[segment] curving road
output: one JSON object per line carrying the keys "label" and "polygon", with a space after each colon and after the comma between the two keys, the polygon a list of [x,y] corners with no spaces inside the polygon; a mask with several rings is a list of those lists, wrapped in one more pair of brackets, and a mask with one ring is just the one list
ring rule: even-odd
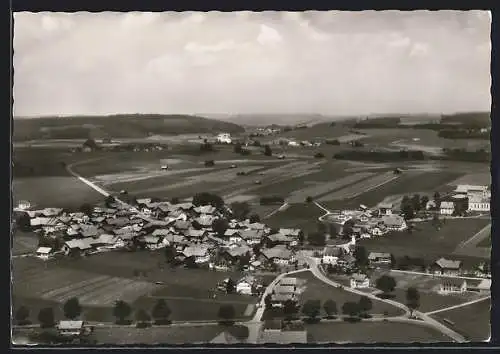
{"label": "curving road", "polygon": [[[461,343],[466,342],[466,339],[462,336],[426,314],[418,311],[414,311],[413,314],[431,327],[437,330],[451,338],[455,341]],[[362,292],[352,288],[343,286],[343,289],[354,294],[365,296],[374,300],[381,301],[393,306],[397,307],[405,311],[405,315],[409,317],[410,311],[407,306],[395,301],[387,299],[382,299],[372,294]],[[316,278],[332,286],[342,286],[342,285],[326,277],[320,270],[317,263],[309,257],[304,257],[310,266],[310,270]]]}

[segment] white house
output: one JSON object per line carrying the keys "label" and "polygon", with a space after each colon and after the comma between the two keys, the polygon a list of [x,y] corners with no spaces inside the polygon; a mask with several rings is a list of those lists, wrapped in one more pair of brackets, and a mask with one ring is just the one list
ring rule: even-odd
{"label": "white house", "polygon": [[252,293],[252,282],[245,278],[239,281],[236,286],[236,291],[238,294],[251,295]]}
{"label": "white house", "polygon": [[36,257],[44,260],[48,260],[48,259],[52,258],[53,254],[52,249],[51,247],[39,247],[36,251]]}
{"label": "white house", "polygon": [[383,203],[379,204],[378,208],[380,215],[388,215],[386,216],[392,215],[392,213],[393,205],[389,203]]}
{"label": "white house", "polygon": [[84,322],[80,320],[81,321],[60,321],[58,325],[57,324],[57,328],[60,334],[66,336],[77,336],[83,333],[84,327]]}
{"label": "white house", "polygon": [[440,214],[445,215],[452,215],[454,211],[454,203],[450,201],[442,201],[440,205]]}
{"label": "white house", "polygon": [[490,197],[485,197],[482,195],[474,194],[469,196],[468,209],[469,211],[488,212],[490,211]]}
{"label": "white house", "polygon": [[450,278],[446,278],[440,283],[438,293],[443,294],[458,293],[462,293],[466,291],[467,289],[467,284],[466,280],[462,279]]}
{"label": "white house", "polygon": [[232,140],[230,134],[228,133],[219,133],[217,137],[217,142],[220,143],[231,144]]}
{"label": "white house", "polygon": [[350,281],[350,287],[353,288],[366,288],[370,287],[370,281],[366,274],[362,274],[356,273],[351,276]]}

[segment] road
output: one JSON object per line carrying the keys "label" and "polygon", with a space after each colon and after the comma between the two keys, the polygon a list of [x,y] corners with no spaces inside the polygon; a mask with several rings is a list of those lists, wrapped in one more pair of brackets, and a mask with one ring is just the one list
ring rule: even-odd
{"label": "road", "polygon": [[[422,320],[431,327],[437,330],[451,338],[455,341],[461,343],[466,342],[466,339],[461,335],[452,330],[426,314],[414,310],[413,315]],[[372,294],[362,292],[355,289],[343,286],[344,290],[361,296],[365,296],[374,300],[381,301],[393,306],[397,307],[405,311],[405,315],[409,317],[410,312],[407,306],[395,301],[387,299],[382,299]],[[338,287],[342,285],[326,277],[320,270],[317,263],[309,257],[305,257],[310,267],[310,269],[314,276],[320,280],[332,286]]]}

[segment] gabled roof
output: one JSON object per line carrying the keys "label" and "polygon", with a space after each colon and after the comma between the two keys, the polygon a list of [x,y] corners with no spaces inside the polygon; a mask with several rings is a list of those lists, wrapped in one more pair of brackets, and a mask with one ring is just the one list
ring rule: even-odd
{"label": "gabled roof", "polygon": [[199,213],[206,214],[211,214],[215,212],[216,210],[216,208],[211,205],[205,205],[203,206],[195,207],[194,210]]}
{"label": "gabled roof", "polygon": [[297,236],[299,235],[301,231],[300,229],[286,228],[280,228],[279,230],[279,234],[280,233],[287,236]]}
{"label": "gabled roof", "polygon": [[354,274],[352,274],[351,279],[355,281],[360,282],[365,281],[367,279],[367,275],[366,274],[356,273]]}
{"label": "gabled roof", "polygon": [[245,239],[257,239],[262,238],[263,234],[263,232],[259,230],[241,230],[239,233],[242,238]]}
{"label": "gabled roof", "polygon": [[203,237],[206,233],[206,231],[204,230],[189,229],[185,234],[188,237]]}
{"label": "gabled roof", "polygon": [[462,262],[460,261],[449,260],[444,258],[440,258],[434,263],[437,265],[441,268],[444,269],[456,269],[458,270],[461,266]]}
{"label": "gabled roof", "polygon": [[453,209],[454,207],[454,203],[451,201],[442,201],[440,204],[440,209]]}
{"label": "gabled roof", "polygon": [[50,247],[39,247],[36,251],[36,253],[47,254],[49,254],[52,250],[52,248]]}
{"label": "gabled roof", "polygon": [[156,244],[160,242],[161,240],[161,238],[157,236],[149,235],[145,236],[144,237],[144,242],[148,244]]}
{"label": "gabled roof", "polygon": [[236,234],[239,234],[241,230],[237,229],[227,229],[224,234],[224,236],[232,236]]}
{"label": "gabled roof", "polygon": [[276,247],[263,249],[261,252],[267,259],[272,259],[276,258],[283,259],[288,259],[292,256],[292,252],[288,249],[277,246]]}
{"label": "gabled roof", "polygon": [[375,260],[381,258],[391,258],[391,254],[389,253],[374,252],[370,252],[368,256],[368,259],[371,260]]}
{"label": "gabled roof", "polygon": [[392,226],[401,227],[405,222],[403,217],[396,215],[392,215],[388,216],[383,216],[382,219],[383,223],[388,226]]}
{"label": "gabled roof", "polygon": [[455,278],[444,278],[441,280],[441,284],[445,286],[449,286],[460,287],[464,285],[464,283],[467,288],[467,281],[463,279]]}
{"label": "gabled roof", "polygon": [[202,257],[207,255],[208,251],[208,247],[201,245],[192,245],[194,246],[189,246],[184,249],[182,253],[187,257]]}
{"label": "gabled roof", "polygon": [[186,221],[178,220],[174,223],[174,227],[178,229],[186,230],[190,228],[191,224],[189,221]]}
{"label": "gabled roof", "polygon": [[118,237],[114,235],[108,234],[102,234],[97,238],[96,243],[109,244],[113,244],[117,241]]}
{"label": "gabled roof", "polygon": [[325,247],[325,249],[323,253],[324,256],[328,256],[337,257],[343,254],[342,249],[338,247]]}
{"label": "gabled roof", "polygon": [[172,232],[168,229],[157,229],[153,231],[152,235],[155,236],[165,236],[170,234]]}
{"label": "gabled roof", "polygon": [[81,329],[83,326],[83,321],[79,320],[81,321],[60,321],[57,327],[59,328],[57,329],[65,329],[69,330],[76,329]]}

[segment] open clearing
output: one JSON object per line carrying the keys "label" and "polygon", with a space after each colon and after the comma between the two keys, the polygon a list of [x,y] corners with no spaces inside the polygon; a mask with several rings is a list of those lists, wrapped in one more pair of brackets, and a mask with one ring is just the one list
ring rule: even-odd
{"label": "open clearing", "polygon": [[305,203],[303,204],[291,204],[288,208],[283,211],[277,212],[264,221],[271,227],[282,228],[301,228],[305,233],[312,232],[317,230],[318,218],[325,213],[313,203]]}
{"label": "open clearing", "polygon": [[489,172],[483,172],[481,173],[475,173],[467,174],[449,183],[450,185],[454,186],[467,184],[470,185],[480,185],[489,186],[491,183],[491,173]]}
{"label": "open clearing", "polygon": [[20,200],[27,200],[34,204],[39,208],[50,207],[58,207],[67,208],[73,210],[78,208],[85,203],[97,203],[103,201],[103,196],[97,192],[73,177],[53,176],[48,176],[44,177],[33,177],[19,178],[14,180],[12,185],[13,193],[13,201],[15,206]]}
{"label": "open clearing", "polygon": [[437,331],[423,325],[404,323],[382,322],[365,322],[353,323],[340,322],[336,323],[328,323],[308,324],[306,327],[308,334],[308,343],[360,343],[411,343],[450,342],[451,339]]}
{"label": "open clearing", "polygon": [[[342,305],[346,302],[352,301],[357,302],[361,298],[359,296],[338,288],[333,287],[319,280],[310,272],[300,273],[299,278],[306,280],[305,289],[300,298],[301,303],[304,303],[308,300],[320,300],[322,304],[327,300],[332,300],[336,301],[338,313],[342,314]],[[387,304],[381,301],[376,301],[372,300],[373,307],[370,313],[373,314],[379,314],[381,315],[387,312],[388,316],[395,316],[402,315],[403,311],[396,307]],[[321,315],[326,315],[323,309],[321,309]]]}
{"label": "open clearing", "polygon": [[440,295],[434,291],[439,287],[439,284],[445,279],[440,277],[433,277],[432,275],[408,274],[396,272],[374,272],[371,277],[372,284],[373,282],[374,284],[377,278],[384,274],[388,274],[396,280],[396,289],[393,294],[394,296],[394,300],[404,304],[406,301],[406,291],[409,287],[413,287],[417,288],[420,294],[420,306],[418,310],[422,312],[428,312],[437,310],[451,306],[460,304],[480,298],[484,296],[473,292],[466,292],[462,294],[458,294]]}
{"label": "open clearing", "polygon": [[[488,340],[491,333],[491,319],[490,314],[491,300],[487,299],[467,306],[438,313],[430,316],[446,325],[450,327],[454,330],[466,337],[469,341],[478,342]],[[450,324],[443,321],[444,318],[454,323],[454,324],[450,326]]]}
{"label": "open clearing", "polygon": [[439,231],[429,222],[417,223],[417,229],[410,233],[405,231],[401,232],[392,232],[382,236],[369,239],[362,239],[359,243],[367,248],[367,250],[375,252],[388,252],[401,257],[405,255],[412,257],[421,257],[428,261],[434,261],[441,257],[452,256],[454,251],[458,244],[468,239],[490,222],[488,219],[469,219],[447,219]]}

